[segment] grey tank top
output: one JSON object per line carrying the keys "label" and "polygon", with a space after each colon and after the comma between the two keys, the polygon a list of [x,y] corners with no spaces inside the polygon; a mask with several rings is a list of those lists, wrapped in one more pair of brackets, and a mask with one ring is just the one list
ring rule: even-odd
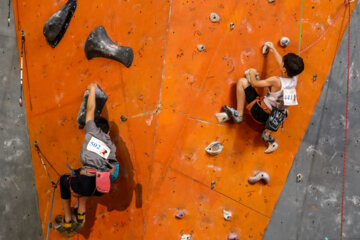
{"label": "grey tank top", "polygon": [[286,89],[292,89],[296,88],[297,82],[297,77],[295,76],[291,78],[285,78],[279,77],[279,78],[281,82],[281,90],[280,90],[276,92],[271,92],[271,90],[269,87],[267,94],[264,98],[264,102],[267,106],[268,108],[272,110],[273,107],[275,107],[281,110],[283,110],[286,108],[284,104],[283,95],[283,90]]}

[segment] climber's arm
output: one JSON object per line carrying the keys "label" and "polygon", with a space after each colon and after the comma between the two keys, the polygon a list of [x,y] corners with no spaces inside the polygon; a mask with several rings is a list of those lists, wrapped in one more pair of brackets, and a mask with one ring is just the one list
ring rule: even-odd
{"label": "climber's arm", "polygon": [[268,42],[268,43],[265,44],[269,47],[270,52],[272,52],[273,53],[277,63],[282,71],[283,65],[283,63],[282,56],[279,54],[274,45],[272,42]]}
{"label": "climber's arm", "polygon": [[91,120],[94,120],[94,116],[96,104],[95,99],[95,92],[97,87],[96,83],[92,83],[86,88],[89,90],[89,94],[87,103],[86,116],[86,123]]}

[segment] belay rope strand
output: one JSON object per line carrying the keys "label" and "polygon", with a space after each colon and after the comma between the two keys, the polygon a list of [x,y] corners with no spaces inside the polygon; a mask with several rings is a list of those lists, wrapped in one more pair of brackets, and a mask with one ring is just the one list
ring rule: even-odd
{"label": "belay rope strand", "polygon": [[23,57],[24,53],[25,39],[25,33],[23,29],[21,32],[21,52],[20,69],[20,93],[19,102],[19,106],[22,107],[23,103]]}
{"label": "belay rope strand", "polygon": [[343,219],[344,201],[345,187],[346,159],[347,146],[348,118],[348,114],[349,96],[349,92],[350,72],[350,46],[351,40],[350,42],[351,36],[351,8],[350,4],[352,1],[345,0],[345,4],[348,4],[348,41],[347,72],[347,82],[346,103],[346,109],[345,126],[344,147],[344,157],[343,168],[342,189],[342,193],[341,214],[341,223],[340,240],[344,239],[343,238]]}
{"label": "belay rope strand", "polygon": [[10,21],[11,7],[11,0],[9,0],[8,7],[9,7],[8,12],[8,27],[10,27]]}
{"label": "belay rope strand", "polygon": [[[35,147],[42,164],[49,179],[53,188],[52,198],[51,203],[50,211],[48,223],[47,230],[46,240],[48,240],[51,221],[52,212],[53,206],[54,201],[55,191],[60,180],[60,175],[55,169],[48,161],[44,156],[44,158],[48,164],[52,167],[59,177],[59,179],[55,182],[54,183],[48,171],[44,161],[42,157],[42,152],[41,154],[40,148],[37,141],[35,141],[34,144]],[[70,173],[66,173],[62,175],[65,175]]]}

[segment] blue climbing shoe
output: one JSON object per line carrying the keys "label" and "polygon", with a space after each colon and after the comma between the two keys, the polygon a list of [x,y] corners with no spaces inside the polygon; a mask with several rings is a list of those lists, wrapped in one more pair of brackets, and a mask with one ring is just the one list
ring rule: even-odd
{"label": "blue climbing shoe", "polygon": [[262,139],[262,141],[266,142],[270,142],[271,143],[275,142],[275,140],[270,134],[268,135],[265,134],[265,132],[264,130],[261,137]]}
{"label": "blue climbing shoe", "polygon": [[224,105],[223,107],[224,111],[228,114],[227,115],[231,117],[235,123],[241,123],[243,121],[243,117],[239,115],[237,110],[228,106]]}

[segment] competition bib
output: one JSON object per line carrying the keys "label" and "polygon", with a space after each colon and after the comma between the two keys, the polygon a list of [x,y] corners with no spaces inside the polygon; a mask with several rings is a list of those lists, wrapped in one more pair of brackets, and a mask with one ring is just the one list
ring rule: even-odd
{"label": "competition bib", "polygon": [[284,89],[283,92],[283,96],[284,104],[285,106],[289,106],[298,105],[297,99],[296,90],[295,88],[291,89]]}
{"label": "competition bib", "polygon": [[94,137],[92,137],[89,142],[87,146],[87,150],[95,153],[106,159],[107,159],[110,153],[110,150],[106,144],[98,139]]}

